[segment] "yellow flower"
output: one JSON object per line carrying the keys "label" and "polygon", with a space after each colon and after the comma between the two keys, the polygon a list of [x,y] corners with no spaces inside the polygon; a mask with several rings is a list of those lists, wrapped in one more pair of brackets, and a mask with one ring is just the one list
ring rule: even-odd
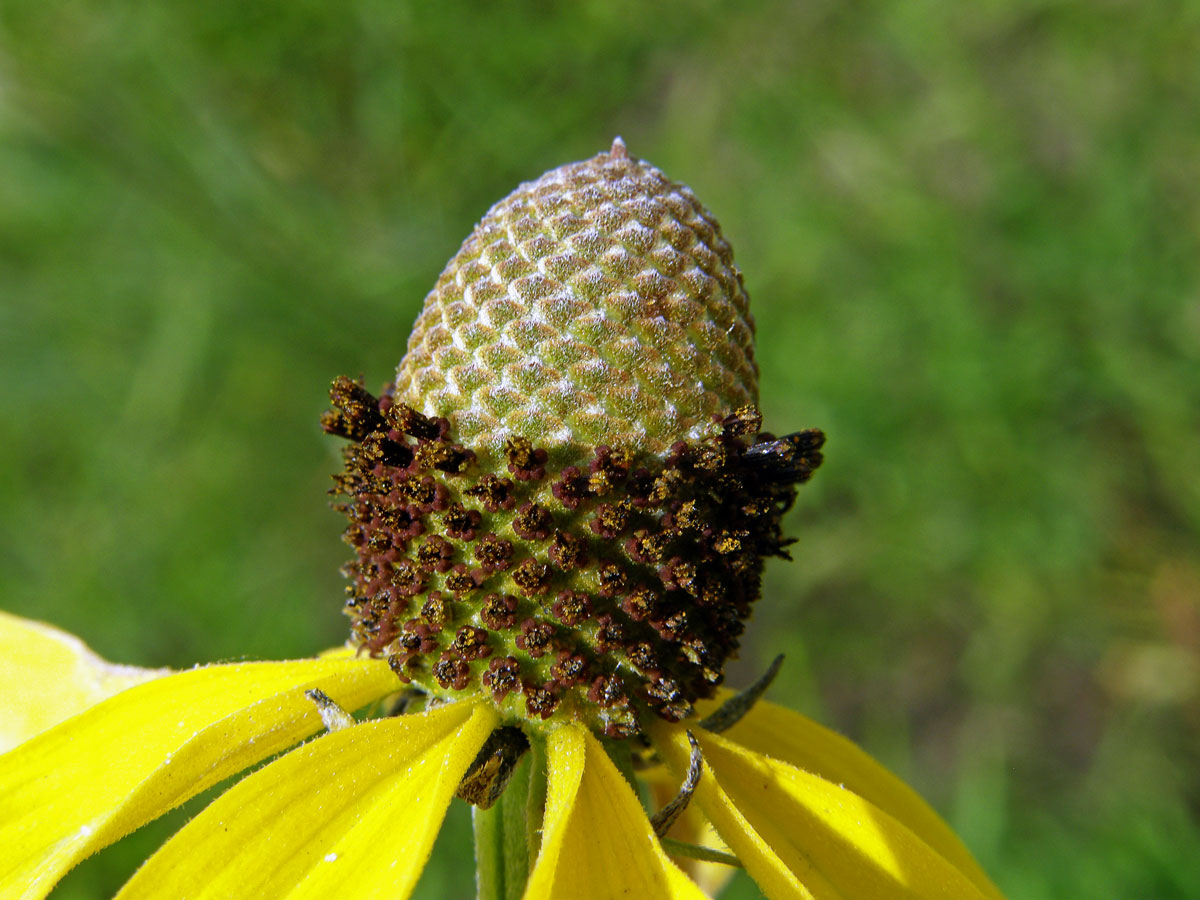
{"label": "yellow flower", "polygon": [[15,745],[0,758],[0,900],[43,897],[75,863],[198,793],[277,754],[210,804],[139,868],[118,898],[406,898],[415,885],[455,795],[474,805],[480,900],[600,900],[625,897],[701,899],[741,864],[771,900],[995,900],[1000,896],[953,834],[915,794],[849,742],[797,714],[758,700],[778,666],[740,695],[719,688],[759,593],[765,558],[787,555],[781,517],[820,462],[824,435],[815,428],[778,437],[761,430],[751,316],[740,273],[714,219],[688,189],[628,155],[619,140],[608,153],[549,172],[494,206],[450,262],[425,304],[394,383],[376,397],[348,377],[335,380],[324,430],[347,440],[335,486],[354,558],[346,565],[350,644],[314,660],[213,665],[169,674],[111,666],[61,631],[8,616],[0,618],[0,734]]}
{"label": "yellow flower", "polygon": [[[361,708],[395,691],[396,680],[385,663],[340,652],[313,660],[212,665],[174,674],[146,673],[147,680],[87,706],[107,690],[95,676],[98,660],[84,646],[40,624],[0,614],[0,647],[23,650],[0,661],[4,695],[32,686],[39,696],[24,699],[36,708],[74,696],[80,708],[67,718],[27,738],[0,758],[0,898],[42,898],[74,864],[214,784],[321,731],[320,711],[305,693],[318,688],[346,708]],[[119,894],[123,898],[405,898],[417,881],[454,792],[499,719],[489,702],[477,700],[445,705],[422,713],[359,722],[303,744],[232,786],[150,858]],[[705,760],[694,801],[769,898],[996,898],[1000,896],[953,834],[918,796],[851,743],[796,713],[761,701],[723,736],[692,726]],[[545,742],[547,788],[541,845],[530,874],[525,898],[700,898],[704,895],[666,855],[634,790],[587,728],[568,721],[550,731]],[[652,740],[673,777],[681,781],[690,757],[684,725],[655,725]]]}

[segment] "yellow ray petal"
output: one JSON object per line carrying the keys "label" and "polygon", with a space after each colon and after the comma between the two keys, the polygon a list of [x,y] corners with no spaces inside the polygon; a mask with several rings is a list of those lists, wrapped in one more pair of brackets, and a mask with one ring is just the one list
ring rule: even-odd
{"label": "yellow ray petal", "polygon": [[848,739],[789,709],[761,700],[740,722],[723,735],[729,739],[758,753],[769,756],[848,788],[900,822],[970,878],[987,898],[1002,898],[1000,894],[959,839],[918,794]]}
{"label": "yellow ray petal", "polygon": [[541,848],[523,900],[614,900],[618,898],[640,898],[644,900],[704,900],[704,895],[667,857],[653,833],[647,817],[632,790],[595,739],[584,727],[573,723],[557,728],[547,739],[548,792]]}
{"label": "yellow ray petal", "polygon": [[456,787],[498,720],[491,706],[478,703],[457,703],[422,714],[371,721],[326,735],[284,756],[233,786],[179,832],[137,872],[118,896],[118,900],[223,900],[235,896],[262,900],[369,900],[405,900],[418,880]]}
{"label": "yellow ray petal", "polygon": [[[806,900],[979,900],[984,896],[971,880],[903,825],[853,792],[812,774],[761,755],[715,735],[702,731],[696,733],[706,761],[696,796],[708,818],[770,899],[799,898]],[[677,728],[657,728],[653,739],[673,770],[680,772],[686,768],[689,750],[685,735]]]}
{"label": "yellow ray petal", "polygon": [[[705,817],[696,803],[691,803],[683,811],[665,836],[687,843],[722,851],[728,850]],[[691,858],[671,856],[673,862],[710,897],[716,897],[737,870],[731,866]],[[661,809],[676,798],[682,782],[664,767],[658,766],[638,776],[649,787],[652,809]]]}
{"label": "yellow ray petal", "polygon": [[63,874],[82,859],[226,777],[293,744],[321,728],[319,713],[304,691],[318,687],[343,706],[353,710],[396,688],[396,679],[382,660],[333,659],[215,665],[164,677],[129,688],[0,756],[0,898],[43,898]]}
{"label": "yellow ray petal", "polygon": [[167,669],[155,670],[113,664],[101,658],[76,637],[44,623],[22,618],[0,611],[0,753],[110,696],[133,685],[169,673]]}

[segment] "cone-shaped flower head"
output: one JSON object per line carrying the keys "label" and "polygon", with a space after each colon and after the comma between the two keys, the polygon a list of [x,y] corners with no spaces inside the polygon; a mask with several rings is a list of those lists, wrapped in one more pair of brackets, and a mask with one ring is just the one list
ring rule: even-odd
{"label": "cone-shaped flower head", "polygon": [[619,138],[610,152],[556,169],[522,186],[492,208],[444,270],[419,317],[397,375],[396,397],[427,415],[448,417],[459,440],[496,452],[509,436],[529,439],[567,456],[600,444],[663,455],[676,440],[701,438],[714,417],[757,401],[757,372],[753,357],[753,324],[740,272],[714,218],[685,186],[669,181],[657,168],[628,156]]}
{"label": "cone-shaped flower head", "polygon": [[485,693],[510,724],[533,725],[552,718],[573,718],[612,738],[636,734],[653,714],[674,722],[690,714],[693,701],[713,694],[759,592],[763,559],[784,552],[779,518],[820,461],[821,433],[809,430],[778,439],[760,431],[752,321],[740,273],[715,220],[688,189],[627,154],[619,138],[607,153],[553,170],[493,206],[444,270],[417,321],[394,385],[377,398],[348,378],[336,380],[324,428],[351,440],[338,484],[356,557],[346,568],[354,637],[367,652],[386,656],[397,673],[437,697]]}

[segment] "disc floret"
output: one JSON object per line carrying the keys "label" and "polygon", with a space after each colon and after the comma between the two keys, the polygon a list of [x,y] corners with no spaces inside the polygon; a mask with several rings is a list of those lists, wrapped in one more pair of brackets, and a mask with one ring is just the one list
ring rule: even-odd
{"label": "disc floret", "polygon": [[544,721],[557,716],[577,717],[608,737],[630,737],[650,713],[675,722],[688,716],[695,701],[713,694],[758,594],[764,558],[786,553],[779,519],[821,460],[822,433],[811,429],[779,439],[761,431],[759,413],[749,406],[713,420],[700,441],[676,441],[662,458],[600,444],[577,465],[550,466],[548,451],[522,439],[507,441],[502,474],[484,469],[478,453],[456,442],[448,420],[428,417],[395,400],[390,388],[376,399],[358,382],[340,377],[331,391],[334,407],[324,418],[325,430],[346,438],[345,470],[336,481],[356,558],[345,567],[354,640],[370,653],[386,656],[398,676],[437,696],[487,693],[509,720]]}

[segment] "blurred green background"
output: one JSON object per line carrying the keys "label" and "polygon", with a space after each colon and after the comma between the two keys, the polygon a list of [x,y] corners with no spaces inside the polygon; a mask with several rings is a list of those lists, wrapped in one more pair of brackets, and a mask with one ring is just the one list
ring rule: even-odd
{"label": "blurred green background", "polygon": [[[1176,2],[586,2],[104,3],[1,0],[0,38],[0,604],[78,632],[108,658],[158,667],[215,659],[302,656],[342,639],[339,523],[324,496],[338,448],[316,427],[332,375],[363,373],[373,387],[390,378],[426,289],[484,210],[524,179],[607,148],[613,135],[693,189],[719,218],[742,266],[758,322],[763,405],[776,431],[818,424],[829,432],[828,460],[791,514],[795,563],[775,565],[735,679],[752,678],[777,651],[789,656],[773,696],[847,732],[917,786],[949,819],[1011,898],[1198,898],[1200,890],[1200,7]],[[187,811],[135,835],[70,876],[55,897],[107,897]],[[468,818],[457,808],[422,886],[426,897],[470,895]],[[755,897],[751,883],[739,879],[729,896]]]}

